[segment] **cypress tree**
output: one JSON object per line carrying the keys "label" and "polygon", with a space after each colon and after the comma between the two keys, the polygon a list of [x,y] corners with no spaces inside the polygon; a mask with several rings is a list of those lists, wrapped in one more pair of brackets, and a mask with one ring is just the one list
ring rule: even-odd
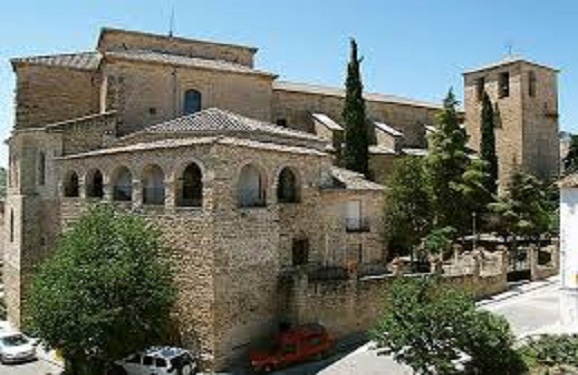
{"label": "cypress tree", "polygon": [[498,168],[498,158],[496,153],[494,112],[492,104],[488,95],[485,91],[482,100],[481,125],[481,138],[480,151],[482,160],[486,161],[487,169],[487,176],[484,180],[484,188],[493,194],[496,194],[498,188],[497,184],[499,171]]}
{"label": "cypress tree", "polygon": [[357,45],[355,40],[351,38],[351,55],[347,70],[346,88],[345,103],[342,115],[345,125],[345,146],[343,152],[343,160],[345,168],[361,173],[368,177],[369,145],[369,136],[366,122],[365,107],[365,102],[363,98],[363,86],[360,73],[360,64],[362,60],[358,58]]}

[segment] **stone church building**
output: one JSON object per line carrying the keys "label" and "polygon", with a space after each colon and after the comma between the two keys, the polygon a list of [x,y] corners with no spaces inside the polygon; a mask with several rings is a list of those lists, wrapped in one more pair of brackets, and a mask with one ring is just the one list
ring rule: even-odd
{"label": "stone church building", "polygon": [[[277,75],[254,67],[256,48],[106,28],[103,28],[94,51],[12,59],[16,80],[16,121],[8,143],[10,150],[8,189],[5,211],[4,278],[9,320],[18,326],[25,312],[25,299],[30,278],[39,262],[48,255],[62,229],[95,202],[107,201],[157,224],[179,265],[176,281],[179,291],[176,312],[181,339],[184,346],[213,354],[218,368],[245,352],[251,340],[273,331],[281,321],[300,323],[280,289],[283,277],[291,273],[336,270],[359,276],[383,272],[386,250],[382,245],[384,186],[335,166],[335,154],[343,139],[342,111],[344,94],[342,89],[278,80]],[[497,142],[502,177],[517,164],[543,177],[558,171],[556,70],[524,60],[512,59],[465,74],[465,125],[472,136],[472,149],[479,143],[480,94],[487,89],[500,115]],[[424,155],[427,149],[427,133],[435,130],[435,117],[441,105],[388,95],[365,94],[373,141],[370,165],[374,181],[385,183],[394,159],[404,155]]]}

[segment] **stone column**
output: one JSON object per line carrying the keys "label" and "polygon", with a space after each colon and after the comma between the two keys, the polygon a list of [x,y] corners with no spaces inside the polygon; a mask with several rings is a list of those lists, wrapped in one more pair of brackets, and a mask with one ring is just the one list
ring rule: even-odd
{"label": "stone column", "polygon": [[132,200],[133,208],[140,208],[143,204],[142,186],[142,182],[138,179],[134,179],[132,183]]}
{"label": "stone column", "polygon": [[537,280],[539,279],[538,260],[538,249],[536,245],[532,244],[531,244],[528,249],[528,257],[530,269],[531,279],[532,281]]}
{"label": "stone column", "polygon": [[175,181],[171,180],[165,180],[164,184],[165,186],[165,200],[164,204],[166,212],[174,211],[176,204],[176,191],[175,187],[176,187]]}

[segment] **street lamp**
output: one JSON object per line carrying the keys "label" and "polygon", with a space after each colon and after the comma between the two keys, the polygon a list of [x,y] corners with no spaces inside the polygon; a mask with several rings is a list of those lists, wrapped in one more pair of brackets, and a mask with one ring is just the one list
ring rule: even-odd
{"label": "street lamp", "polygon": [[476,233],[476,217],[477,215],[475,211],[473,212],[472,213],[472,242],[473,246],[472,251],[475,251],[476,247],[477,234]]}

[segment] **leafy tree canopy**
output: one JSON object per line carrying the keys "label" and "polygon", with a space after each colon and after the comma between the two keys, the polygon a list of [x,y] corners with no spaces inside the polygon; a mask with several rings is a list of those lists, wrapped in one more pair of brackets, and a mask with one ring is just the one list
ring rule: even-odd
{"label": "leafy tree canopy", "polygon": [[393,355],[397,361],[408,365],[421,374],[447,374],[456,373],[454,361],[458,359],[462,353],[471,357],[471,365],[482,374],[514,374],[519,364],[516,353],[511,348],[514,338],[505,319],[493,315],[489,312],[476,310],[475,302],[464,292],[445,285],[437,278],[423,278],[408,277],[397,279],[390,289],[386,300],[384,312],[373,334],[380,354]]}
{"label": "leafy tree canopy", "polygon": [[563,160],[564,173],[567,174],[574,173],[578,171],[578,135],[571,135],[569,148],[568,153]]}
{"label": "leafy tree canopy", "polygon": [[395,161],[392,176],[388,184],[388,189],[386,193],[386,234],[386,242],[390,250],[396,255],[403,255],[410,254],[415,246],[419,244],[422,238],[429,230],[432,220],[431,202],[427,184],[427,177],[424,170],[423,159],[409,156]]}
{"label": "leafy tree canopy", "polygon": [[82,374],[81,368],[85,365],[92,369],[84,372],[95,374],[112,361],[160,341],[167,326],[170,310],[176,294],[172,281],[171,265],[164,256],[166,250],[161,245],[159,232],[148,225],[141,218],[121,213],[106,205],[98,205],[93,207],[63,234],[52,256],[41,267],[33,283],[28,305],[30,329],[49,346],[60,349],[67,360],[77,373]]}

